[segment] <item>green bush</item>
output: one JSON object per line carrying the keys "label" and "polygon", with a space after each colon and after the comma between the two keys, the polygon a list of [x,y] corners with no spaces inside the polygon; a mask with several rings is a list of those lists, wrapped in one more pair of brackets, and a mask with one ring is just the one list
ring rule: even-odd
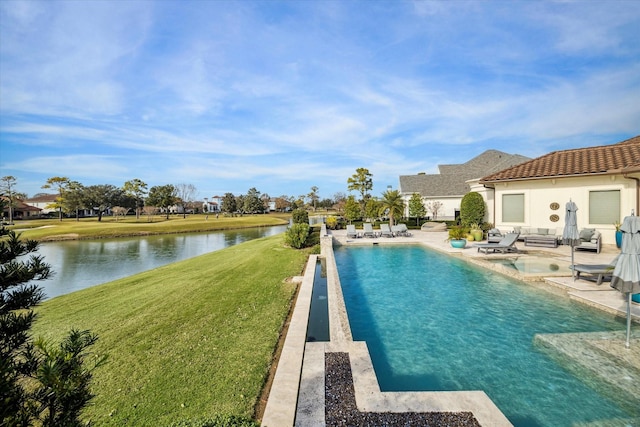
{"label": "green bush", "polygon": [[475,223],[479,224],[483,223],[486,207],[484,200],[480,194],[476,192],[469,192],[461,199],[460,220],[462,225],[469,225]]}
{"label": "green bush", "polygon": [[256,427],[260,425],[254,420],[242,417],[230,415],[218,415],[212,418],[195,420],[185,420],[172,423],[169,427]]}
{"label": "green bush", "polygon": [[328,229],[335,230],[338,228],[338,218],[334,216],[330,216],[326,218],[326,226]]}
{"label": "green bush", "polygon": [[297,209],[292,212],[292,220],[293,224],[308,224],[309,222],[309,218],[308,213],[306,210],[302,209]]}
{"label": "green bush", "polygon": [[303,223],[295,223],[286,230],[284,239],[286,244],[291,247],[298,249],[300,249],[307,246],[307,239],[310,233],[310,225]]}

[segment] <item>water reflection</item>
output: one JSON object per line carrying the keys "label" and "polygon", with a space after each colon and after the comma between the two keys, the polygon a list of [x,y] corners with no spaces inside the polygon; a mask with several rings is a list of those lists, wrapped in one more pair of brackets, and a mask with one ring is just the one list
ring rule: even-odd
{"label": "water reflection", "polygon": [[150,236],[130,238],[72,241],[41,243],[37,254],[44,256],[46,262],[52,266],[53,276],[49,279],[38,283],[45,291],[47,299],[128,276],[174,262],[194,257],[206,253],[218,250],[253,239],[283,233],[287,226],[274,226],[232,231],[206,233]]}

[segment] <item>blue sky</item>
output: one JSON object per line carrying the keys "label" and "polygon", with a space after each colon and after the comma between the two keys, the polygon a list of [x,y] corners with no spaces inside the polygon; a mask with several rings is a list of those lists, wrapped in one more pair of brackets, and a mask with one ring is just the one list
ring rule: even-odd
{"label": "blue sky", "polygon": [[136,177],[151,186],[184,183],[195,185],[201,198],[232,192],[240,195],[252,187],[272,196],[306,194],[316,185],[322,198],[347,191],[347,179],[361,166],[373,173],[373,195],[379,195],[390,185],[397,189],[399,175],[437,172],[437,164],[462,163],[490,148],[534,158],[554,150],[615,143],[640,134],[640,1],[334,1],[75,1],[5,1],[0,1],[0,175],[17,177],[17,190],[33,196],[51,176],[64,176],[87,185],[108,183],[118,186]]}

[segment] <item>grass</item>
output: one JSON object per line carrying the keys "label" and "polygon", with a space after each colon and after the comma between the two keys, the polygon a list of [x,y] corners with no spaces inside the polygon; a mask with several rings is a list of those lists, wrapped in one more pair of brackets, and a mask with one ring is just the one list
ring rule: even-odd
{"label": "grass", "polygon": [[220,414],[252,417],[274,353],[282,326],[289,310],[296,287],[282,279],[301,274],[308,252],[284,248],[281,235],[255,240],[109,283],[52,299],[38,307],[39,318],[34,327],[34,334],[58,341],[72,327],[91,330],[100,336],[93,350],[100,354],[108,354],[108,363],[95,371],[93,387],[96,396],[84,414],[97,426],[166,425],[179,420],[204,418]]}
{"label": "grass", "polygon": [[117,220],[113,217],[105,217],[99,222],[96,217],[88,218],[83,218],[78,221],[72,218],[66,218],[62,221],[55,219],[16,221],[14,226],[7,228],[21,231],[23,239],[32,239],[41,241],[58,240],[100,238],[109,238],[127,236],[136,236],[154,234],[197,232],[234,229],[288,224],[289,215],[270,214],[264,215],[248,215],[241,217],[227,217],[220,215],[217,220],[214,215],[194,214],[185,218],[181,215],[170,216],[168,221],[164,215],[151,217],[143,216],[138,220],[133,216],[121,217]]}

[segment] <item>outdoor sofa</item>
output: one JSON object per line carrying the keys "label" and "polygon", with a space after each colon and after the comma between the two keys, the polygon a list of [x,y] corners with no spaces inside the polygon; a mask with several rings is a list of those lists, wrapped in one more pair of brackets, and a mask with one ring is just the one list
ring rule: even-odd
{"label": "outdoor sofa", "polygon": [[602,245],[602,238],[601,233],[593,228],[584,228],[580,230],[579,235],[581,243],[573,249],[580,250],[587,250],[596,251],[596,253],[600,253]]}

